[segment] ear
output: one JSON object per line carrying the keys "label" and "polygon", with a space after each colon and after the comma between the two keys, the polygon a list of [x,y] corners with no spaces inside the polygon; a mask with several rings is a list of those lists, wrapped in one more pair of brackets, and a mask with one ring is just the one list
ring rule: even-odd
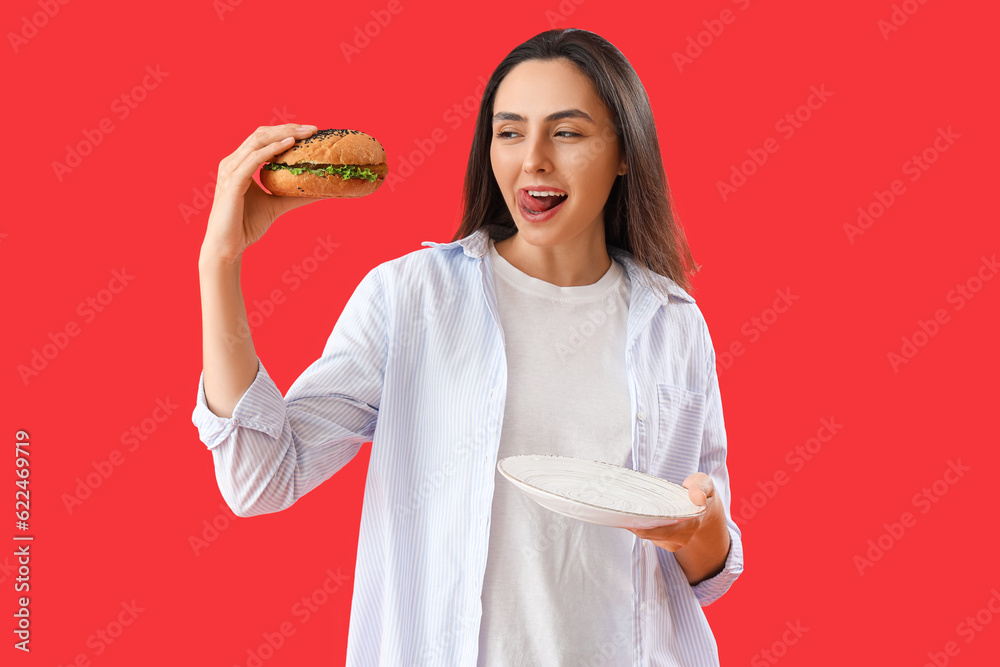
{"label": "ear", "polygon": [[618,154],[620,157],[617,173],[619,176],[623,175],[627,173],[627,167],[626,158],[623,151],[619,145],[619,150]]}

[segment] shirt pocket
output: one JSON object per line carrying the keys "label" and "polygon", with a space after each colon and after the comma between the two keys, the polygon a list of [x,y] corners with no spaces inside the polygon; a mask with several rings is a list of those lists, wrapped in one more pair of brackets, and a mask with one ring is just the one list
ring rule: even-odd
{"label": "shirt pocket", "polygon": [[705,421],[706,399],[704,394],[670,384],[656,384],[658,410],[656,442],[652,453],[650,470],[651,474],[680,484],[691,474],[698,470]]}

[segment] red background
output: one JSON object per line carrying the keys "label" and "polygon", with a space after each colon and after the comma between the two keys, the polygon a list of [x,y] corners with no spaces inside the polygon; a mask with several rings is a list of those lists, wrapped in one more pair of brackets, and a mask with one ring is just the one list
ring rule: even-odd
{"label": "red background", "polygon": [[[290,621],[294,632],[264,665],[343,664],[368,447],[332,479],[281,514],[226,520],[210,456],[190,420],[201,366],[201,324],[197,265],[217,164],[259,125],[293,122],[363,129],[385,144],[391,172],[402,173],[404,158],[418,164],[404,182],[363,199],[323,202],[287,213],[243,259],[243,290],[250,311],[276,288],[287,298],[253,332],[258,352],[283,392],[317,358],[346,300],[369,268],[435,241],[450,241],[459,221],[461,187],[474,124],[451,108],[478,102],[477,89],[512,47],[553,25],[594,30],[616,45],[631,61],[650,94],[675,207],[702,269],[694,289],[720,355],[738,341],[744,352],[720,371],[735,515],[743,530],[747,570],[726,596],[706,609],[724,664],[908,664],[988,665],[1000,651],[1000,623],[986,605],[1000,582],[996,569],[995,509],[998,279],[974,282],[982,264],[1000,250],[995,203],[997,168],[995,6],[968,2],[728,3],[511,2],[495,4],[405,2],[394,15],[381,0],[301,4],[191,2],[167,4],[70,2],[45,19],[37,0],[4,3],[7,179],[0,246],[5,307],[3,357],[3,531],[14,535],[14,432],[31,434],[31,654],[15,651],[7,633],[3,664],[69,665],[81,653],[95,665],[177,664],[246,665],[268,634]],[[717,186],[771,136],[779,148],[724,201]],[[898,178],[906,190],[852,243],[844,229]],[[316,249],[318,236],[341,245],[295,290],[281,277]],[[788,138],[774,124],[809,100],[811,86],[824,87],[832,95]],[[327,569],[348,575],[345,585],[304,621],[294,605],[323,586]],[[932,146],[940,127],[959,136],[915,182],[903,165]],[[948,320],[895,370],[888,358],[942,308]],[[70,322],[80,328],[35,376],[18,372]],[[153,416],[158,399],[179,406],[131,452],[121,437]],[[64,499],[118,450],[120,464],[70,512]],[[816,435],[825,417],[843,427],[801,466],[785,457]],[[53,169],[105,119],[114,126],[67,174]],[[120,270],[135,277],[88,321],[78,305],[99,296]],[[0,556],[0,601],[8,628],[16,598],[9,555]],[[389,20],[349,62],[340,48],[373,20],[372,11]],[[143,610],[110,645],[97,638],[132,600]],[[148,67],[162,73],[126,117],[114,101],[143,83]],[[769,316],[778,289],[799,297],[763,331],[751,319]],[[673,58],[702,33],[703,51],[679,70]],[[858,558],[881,538],[888,550],[859,573]],[[979,291],[960,308],[947,295],[969,280]],[[710,40],[707,25],[728,9],[734,19]],[[896,11],[908,19],[884,38],[878,26]],[[897,539],[886,531],[906,511],[915,518]],[[446,137],[432,152],[421,148],[437,129]],[[945,474],[951,460],[969,468],[959,479]],[[808,629],[800,638],[785,633],[786,622]],[[978,631],[959,625],[979,612]],[[913,500],[926,486],[936,501]]]}

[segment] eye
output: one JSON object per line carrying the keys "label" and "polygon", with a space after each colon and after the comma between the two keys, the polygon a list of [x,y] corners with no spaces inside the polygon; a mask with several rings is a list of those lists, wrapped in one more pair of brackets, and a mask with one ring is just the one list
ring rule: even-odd
{"label": "eye", "polygon": [[502,138],[504,139],[509,138],[513,138],[505,135],[511,135],[516,134],[515,132],[511,131],[502,131],[504,132],[498,132],[495,136],[498,138]]}
{"label": "eye", "polygon": [[577,133],[569,131],[561,131],[556,133],[559,135],[579,136],[583,136],[578,133]]}

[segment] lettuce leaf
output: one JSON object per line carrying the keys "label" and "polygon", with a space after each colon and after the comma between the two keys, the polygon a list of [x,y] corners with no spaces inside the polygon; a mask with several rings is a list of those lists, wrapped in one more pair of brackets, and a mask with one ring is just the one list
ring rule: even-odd
{"label": "lettuce leaf", "polygon": [[343,181],[354,178],[367,180],[373,183],[377,178],[377,174],[372,172],[366,167],[360,167],[353,165],[328,165],[324,168],[316,169],[273,163],[265,163],[262,168],[273,170],[286,169],[293,174],[299,175],[305,171],[324,177],[328,175],[340,175]]}

